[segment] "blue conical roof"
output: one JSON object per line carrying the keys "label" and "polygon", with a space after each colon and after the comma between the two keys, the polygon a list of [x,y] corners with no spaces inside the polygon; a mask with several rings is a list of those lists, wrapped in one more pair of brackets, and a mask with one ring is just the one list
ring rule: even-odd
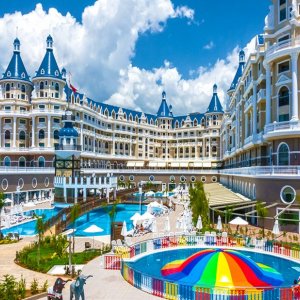
{"label": "blue conical roof", "polygon": [[62,75],[60,71],[56,60],[54,55],[52,45],[53,47],[53,40],[50,34],[47,38],[46,43],[47,41],[47,46],[46,53],[38,70],[36,74],[35,78],[42,77],[48,77],[53,78],[62,79]]}
{"label": "blue conical roof", "polygon": [[61,128],[59,132],[59,137],[72,137],[77,138],[79,135],[77,131],[73,126],[73,121],[76,120],[72,118],[74,118],[72,115],[71,111],[67,110],[64,119],[65,119],[64,123],[64,127]]}
{"label": "blue conical roof", "polygon": [[207,110],[207,113],[224,113],[223,108],[219,99],[217,92],[217,87],[216,83],[213,87],[213,95]]}
{"label": "blue conical roof", "polygon": [[172,107],[167,105],[166,98],[166,94],[164,91],[162,94],[162,99],[161,104],[157,113],[157,117],[160,118],[173,118],[173,115],[171,111]]}
{"label": "blue conical roof", "polygon": [[242,76],[245,64],[245,53],[242,49],[239,54],[239,66],[236,73],[234,78],[229,89],[229,91],[230,91],[235,89],[240,77]]}
{"label": "blue conical roof", "polygon": [[30,78],[27,72],[21,57],[20,52],[20,42],[18,38],[17,37],[14,41],[14,50],[13,55],[7,68],[3,75],[2,79],[13,79],[26,81],[30,82]]}

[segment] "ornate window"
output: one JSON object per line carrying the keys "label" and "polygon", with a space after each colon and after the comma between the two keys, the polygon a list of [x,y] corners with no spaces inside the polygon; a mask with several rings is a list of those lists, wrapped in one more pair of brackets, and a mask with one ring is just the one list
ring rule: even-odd
{"label": "ornate window", "polygon": [[42,156],[41,155],[38,159],[38,167],[43,168],[41,167],[45,167],[45,158]]}
{"label": "ornate window", "polygon": [[11,165],[11,161],[10,157],[6,156],[3,161],[3,165],[7,167],[10,167]]}
{"label": "ornate window", "polygon": [[23,130],[19,132],[19,140],[23,142],[25,141],[26,137],[26,135],[24,131]]}
{"label": "ornate window", "polygon": [[5,178],[4,178],[1,183],[1,186],[3,190],[7,190],[8,186],[8,180]]}
{"label": "ornate window", "polygon": [[289,90],[288,88],[284,86],[279,90],[278,97],[278,121],[281,122],[285,121],[289,121],[290,117],[290,113],[289,96]]}
{"label": "ornate window", "polygon": [[26,160],[23,156],[19,158],[19,167],[25,167],[26,165]]}
{"label": "ornate window", "polygon": [[39,136],[38,134],[39,138],[40,139],[44,139],[45,137],[45,132],[42,128],[39,132]]}
{"label": "ornate window", "polygon": [[129,178],[130,181],[134,181],[134,176],[132,175],[130,175]]}
{"label": "ornate window", "polygon": [[149,176],[149,181],[153,182],[155,179],[156,178],[152,175]]}
{"label": "ornate window", "polygon": [[294,202],[296,198],[296,192],[294,188],[290,186],[284,186],[281,190],[280,195],[281,201],[287,204],[290,204]]}
{"label": "ornate window", "polygon": [[289,148],[287,144],[285,143],[281,143],[278,148],[277,154],[278,158],[278,165],[289,165]]}

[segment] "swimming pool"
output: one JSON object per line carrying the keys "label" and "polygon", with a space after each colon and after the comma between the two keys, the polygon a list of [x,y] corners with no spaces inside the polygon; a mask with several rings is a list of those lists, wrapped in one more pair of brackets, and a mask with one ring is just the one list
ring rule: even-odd
{"label": "swimming pool", "polygon": [[[108,213],[108,208],[98,208],[86,214],[77,219],[76,224],[76,229],[75,236],[99,236],[110,235],[110,226],[111,222]],[[116,216],[114,222],[121,222],[126,221],[127,225],[127,230],[132,230],[132,222],[130,219],[136,212],[140,212],[140,206],[136,204],[117,204],[117,211]],[[92,225],[96,225],[104,230],[99,233],[87,233],[83,231]],[[142,214],[147,210],[146,206],[142,205]],[[71,224],[68,228],[72,228]]]}
{"label": "swimming pool", "polygon": [[[133,262],[126,262],[126,264],[137,272],[140,272],[147,276],[161,280],[165,280],[172,281],[167,279],[162,275],[161,270],[164,266],[174,261],[179,260],[184,260],[188,258],[192,255],[202,250],[210,248],[189,248],[187,249],[172,249],[165,251],[151,253],[151,255],[144,256],[137,260]],[[236,250],[252,260],[257,263],[263,264],[275,269],[282,274],[283,280],[281,286],[289,286],[293,285],[294,280],[299,277],[299,270],[300,264],[280,257],[275,257],[271,255],[249,251],[241,250]],[[186,281],[185,284],[189,284]]]}
{"label": "swimming pool", "polygon": [[[34,219],[27,222],[20,224],[9,227],[11,228],[3,229],[2,231],[4,235],[5,235],[9,233],[17,233],[21,236],[32,236],[36,234],[36,229],[35,231],[36,224],[36,220]],[[51,218],[58,214],[58,212],[63,208],[54,206],[54,208],[44,209],[36,209],[24,212],[25,217],[26,216],[32,216],[34,213],[38,216],[44,216],[44,220],[46,221]]]}

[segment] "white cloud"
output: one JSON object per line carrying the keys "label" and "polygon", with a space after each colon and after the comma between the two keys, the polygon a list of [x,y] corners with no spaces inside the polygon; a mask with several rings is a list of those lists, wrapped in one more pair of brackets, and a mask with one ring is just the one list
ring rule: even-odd
{"label": "white cloud", "polygon": [[[170,0],[97,0],[95,4],[86,8],[82,16],[82,23],[78,23],[70,14],[63,16],[55,8],[45,12],[40,4],[32,12],[22,15],[21,13],[7,14],[0,18],[0,64],[2,71],[6,68],[12,53],[7,46],[12,44],[16,26],[19,26],[19,36],[22,45],[21,50],[23,59],[29,73],[33,76],[40,64],[45,52],[45,39],[49,32],[53,35],[56,57],[60,66],[65,66],[72,74],[73,84],[90,97],[98,101],[104,101],[133,109],[139,109],[149,112],[157,112],[161,99],[161,93],[163,89],[167,92],[168,103],[173,105],[175,114],[181,114],[194,111],[204,111],[207,107],[212,94],[212,85],[216,82],[219,87],[219,96],[223,102],[226,97],[226,92],[234,76],[238,62],[238,48],[234,49],[225,59],[218,60],[212,67],[200,67],[195,71],[192,79],[184,79],[175,66],[165,59],[164,65],[157,69],[145,70],[131,65],[131,61],[139,35],[145,32],[160,32],[169,18],[186,18],[188,22],[194,22],[194,11],[185,6],[175,8]],[[247,49],[252,47],[248,44]]]}
{"label": "white cloud", "polygon": [[208,50],[212,50],[210,49],[214,48],[214,46],[215,46],[213,41],[210,41],[209,43],[203,46],[203,49]]}

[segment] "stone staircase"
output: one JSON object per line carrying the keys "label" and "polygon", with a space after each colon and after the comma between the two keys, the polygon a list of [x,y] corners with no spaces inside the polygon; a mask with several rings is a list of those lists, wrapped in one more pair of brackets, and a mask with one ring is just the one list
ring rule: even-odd
{"label": "stone staircase", "polygon": [[211,206],[226,205],[230,204],[246,202],[251,200],[242,195],[233,192],[229,189],[218,183],[212,183],[210,184],[204,184],[204,189],[207,194],[209,201],[209,205]]}

